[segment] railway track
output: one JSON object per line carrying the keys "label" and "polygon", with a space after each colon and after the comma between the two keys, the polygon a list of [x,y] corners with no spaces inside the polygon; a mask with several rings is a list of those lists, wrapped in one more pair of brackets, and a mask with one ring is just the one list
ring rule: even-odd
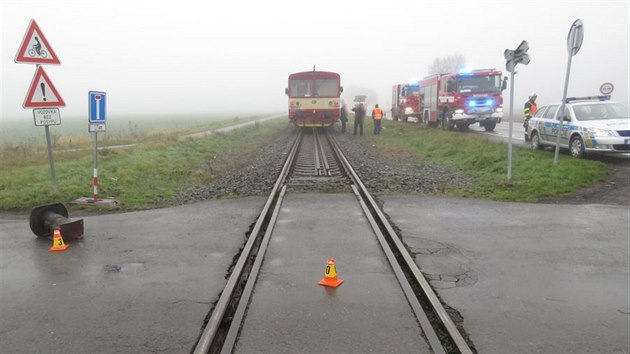
{"label": "railway track", "polygon": [[263,261],[281,207],[289,186],[323,183],[342,184],[351,189],[380,244],[422,331],[419,335],[424,335],[433,353],[472,353],[472,351],[399,238],[384,214],[346,158],[336,140],[329,133],[313,130],[310,134],[300,131],[296,137],[278,178],[264,206],[232,271],[225,288],[210,314],[202,334],[193,353],[233,353],[238,337]]}

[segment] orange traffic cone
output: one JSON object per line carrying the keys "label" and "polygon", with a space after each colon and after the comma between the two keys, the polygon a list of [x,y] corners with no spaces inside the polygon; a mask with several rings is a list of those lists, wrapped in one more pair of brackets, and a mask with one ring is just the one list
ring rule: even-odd
{"label": "orange traffic cone", "polygon": [[317,284],[321,285],[334,288],[335,288],[342,284],[344,280],[338,278],[337,275],[335,263],[334,258],[329,258],[323,279]]}
{"label": "orange traffic cone", "polygon": [[53,240],[53,244],[51,248],[49,248],[49,251],[62,251],[68,248],[69,246],[68,244],[64,244],[64,242],[60,232],[58,229],[55,229],[54,232]]}

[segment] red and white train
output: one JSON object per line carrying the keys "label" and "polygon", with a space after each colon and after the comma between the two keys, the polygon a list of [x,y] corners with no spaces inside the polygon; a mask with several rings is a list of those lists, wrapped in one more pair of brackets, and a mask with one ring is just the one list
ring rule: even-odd
{"label": "red and white train", "polygon": [[284,90],[288,97],[289,121],[299,127],[329,127],[339,120],[340,116],[340,96],[344,89],[340,84],[340,74],[332,72],[318,71],[313,71],[294,73],[289,75],[288,80],[288,87]]}

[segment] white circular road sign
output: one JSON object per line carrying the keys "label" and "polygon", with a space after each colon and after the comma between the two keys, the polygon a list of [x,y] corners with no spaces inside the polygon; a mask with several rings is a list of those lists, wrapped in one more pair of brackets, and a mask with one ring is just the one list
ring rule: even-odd
{"label": "white circular road sign", "polygon": [[568,34],[567,41],[567,47],[569,55],[573,56],[577,54],[581,47],[583,41],[584,31],[584,26],[582,20],[576,19],[572,25]]}
{"label": "white circular road sign", "polygon": [[608,95],[612,93],[614,90],[614,86],[613,84],[609,82],[604,82],[600,87],[600,93],[604,95]]}

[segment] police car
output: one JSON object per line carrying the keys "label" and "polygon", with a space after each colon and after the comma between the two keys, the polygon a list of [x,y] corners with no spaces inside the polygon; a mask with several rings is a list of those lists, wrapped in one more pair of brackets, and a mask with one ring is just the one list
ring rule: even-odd
{"label": "police car", "polygon": [[560,117],[563,121],[562,131],[560,135],[560,147],[568,148],[572,156],[578,158],[583,157],[585,153],[610,152],[626,153],[630,152],[630,111],[624,106],[618,103],[610,101],[610,96],[591,96],[579,98],[567,98],[565,104],[565,114],[559,114],[561,103],[541,107],[529,121],[528,131],[531,141],[531,149],[541,149],[546,146],[555,146],[560,128]]}

